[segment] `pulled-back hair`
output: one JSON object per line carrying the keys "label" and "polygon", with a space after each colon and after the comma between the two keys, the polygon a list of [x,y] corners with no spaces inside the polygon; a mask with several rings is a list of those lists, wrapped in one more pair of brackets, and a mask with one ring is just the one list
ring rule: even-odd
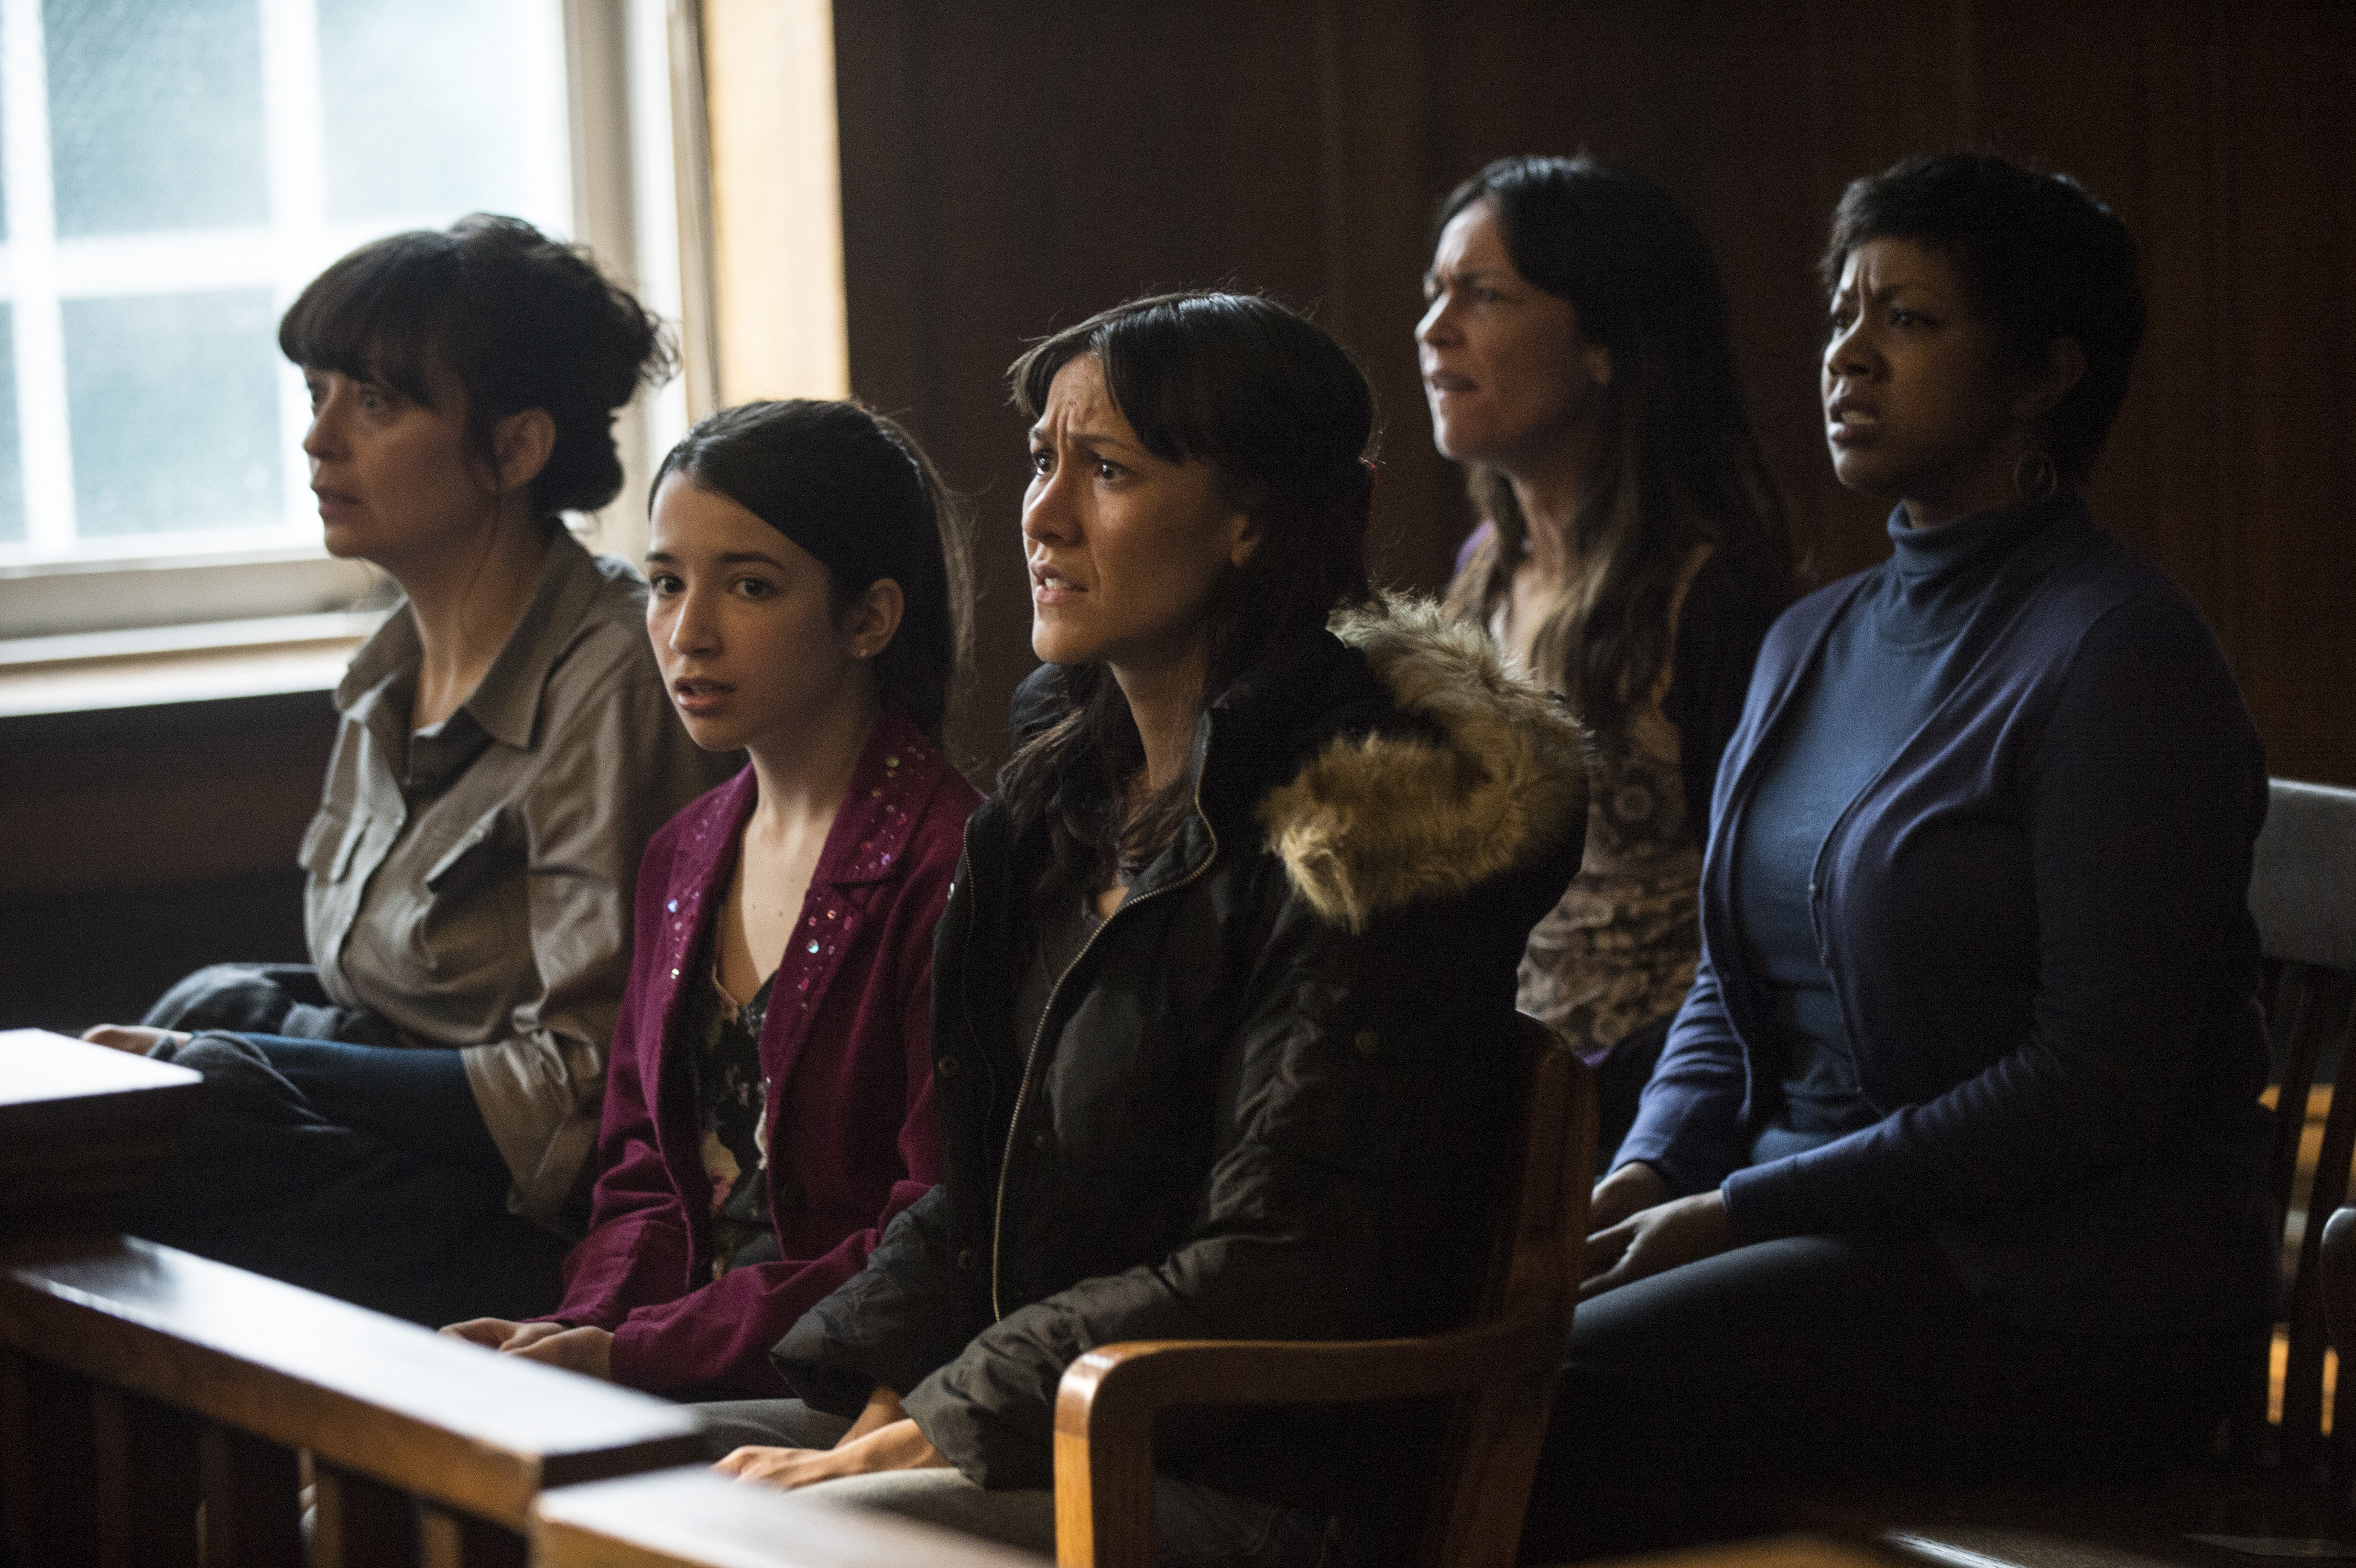
{"label": "pulled-back hair", "polygon": [[[1496,160],[1451,191],[1437,208],[1433,247],[1449,222],[1479,201],[1490,202],[1513,265],[1528,283],[1571,304],[1581,337],[1610,351],[1611,380],[1601,391],[1600,433],[1566,542],[1580,569],[1545,611],[1532,648],[1537,675],[1558,689],[1590,727],[1608,731],[1644,699],[1671,657],[1669,610],[1695,547],[1708,543],[1740,572],[1763,572],[1788,585],[1791,549],[1783,508],[1745,414],[1730,350],[1724,288],[1706,238],[1669,194],[1639,175],[1590,159],[1531,155]],[[1484,618],[1528,548],[1529,527],[1505,473],[1475,462],[1467,475],[1471,496],[1495,532],[1450,588],[1449,607],[1462,618]]]}
{"label": "pulled-back hair", "polygon": [[913,437],[892,420],[851,401],[794,400],[754,402],[722,411],[698,422],[665,458],[652,484],[654,493],[673,475],[744,507],[819,561],[829,572],[830,603],[838,614],[876,581],[887,578],[899,585],[905,603],[901,624],[873,667],[879,695],[900,705],[928,736],[941,741],[949,698],[969,649],[971,594],[963,510]]}
{"label": "pulled-back hair", "polygon": [[339,259],[305,287],[279,324],[279,347],[295,364],[385,385],[430,410],[436,407],[428,368],[444,367],[466,390],[467,445],[485,463],[493,462],[492,429],[498,420],[529,409],[544,410],[555,425],[554,447],[528,490],[533,515],[552,530],[561,512],[594,510],[618,494],[624,476],[611,432],[615,415],[642,384],[659,384],[671,374],[675,357],[657,322],[630,293],[603,278],[586,258],[519,219],[475,213],[442,231],[408,231],[372,241]]}
{"label": "pulled-back hair", "polygon": [[[1366,561],[1376,423],[1374,395],[1361,368],[1326,332],[1287,307],[1258,295],[1190,292],[1141,298],[1103,312],[1033,345],[1009,369],[1014,403],[1028,420],[1041,416],[1056,374],[1079,358],[1096,359],[1112,401],[1149,451],[1168,463],[1199,462],[1212,469],[1225,498],[1253,519],[1258,541],[1245,562],[1224,572],[1208,607],[1204,700],[1206,705],[1286,635],[1323,627],[1335,610],[1372,601]],[[1000,789],[1018,814],[1053,812],[1055,856],[1043,897],[1108,864],[1133,868],[1166,843],[1191,808],[1191,780],[1179,779],[1131,816],[1122,812],[1126,782],[1144,765],[1143,743],[1116,680],[1097,666],[1070,666],[1059,676],[1073,711],[1018,750],[1000,777]]]}
{"label": "pulled-back hair", "polygon": [[2040,443],[2065,485],[2083,484],[2124,400],[2147,318],[2133,240],[2122,220],[2069,176],[2027,168],[1990,151],[1959,151],[1913,155],[1848,186],[1836,209],[1819,272],[1828,291],[1835,289],[1850,253],[1872,239],[1905,239],[1943,253],[1954,266],[1972,311],[1993,326],[2006,351],[2025,369],[2038,365],[2053,344],[2066,338],[2079,343],[2086,371],[2043,420]]}

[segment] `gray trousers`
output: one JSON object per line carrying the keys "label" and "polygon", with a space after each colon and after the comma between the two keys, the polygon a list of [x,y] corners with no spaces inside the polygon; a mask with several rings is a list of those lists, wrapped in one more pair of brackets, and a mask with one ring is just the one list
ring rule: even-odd
{"label": "gray trousers", "polygon": [[[1323,1568],[1356,1555],[1323,1516],[1249,1499],[1164,1476],[1157,1478],[1155,1509],[1157,1563],[1174,1568]],[[1052,1557],[1055,1553],[1055,1498],[1049,1489],[985,1489],[953,1468],[875,1473],[819,1483],[796,1494],[812,1500],[882,1511]],[[741,1445],[831,1448],[851,1424],[791,1399],[712,1403],[692,1407],[704,1430],[707,1455],[716,1460]]]}

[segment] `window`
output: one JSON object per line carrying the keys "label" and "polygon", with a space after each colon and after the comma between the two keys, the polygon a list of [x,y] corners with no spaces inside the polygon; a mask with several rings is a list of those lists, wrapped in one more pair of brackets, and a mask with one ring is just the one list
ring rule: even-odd
{"label": "window", "polygon": [[[659,0],[0,0],[0,639],[344,608],[369,587],[366,570],[323,556],[300,442],[308,410],[303,384],[275,349],[276,319],[311,276],[357,243],[397,229],[438,227],[472,209],[515,213],[563,238],[588,235],[607,271],[629,280],[648,237],[616,159],[660,164],[637,125],[668,126],[668,101],[629,109],[667,74],[629,64],[631,47],[665,48]],[[677,315],[676,250],[667,289],[646,291],[653,309]],[[647,194],[656,218],[670,196],[668,167]],[[603,235],[582,219],[604,208]]]}

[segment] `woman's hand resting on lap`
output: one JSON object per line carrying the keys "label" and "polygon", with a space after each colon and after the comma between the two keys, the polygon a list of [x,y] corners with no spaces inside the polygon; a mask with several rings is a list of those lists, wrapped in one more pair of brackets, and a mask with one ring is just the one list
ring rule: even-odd
{"label": "woman's hand resting on lap", "polygon": [[1593,1187],[1588,1222],[1590,1236],[1617,1224],[1639,1211],[1670,1200],[1675,1195],[1665,1179],[1649,1164],[1633,1161],[1616,1168]]}
{"label": "woman's hand resting on lap", "polygon": [[608,1331],[592,1327],[570,1328],[561,1323],[539,1321],[523,1323],[487,1317],[468,1320],[444,1327],[438,1332],[508,1354],[515,1355],[611,1381],[610,1357],[613,1336]]}
{"label": "woman's hand resting on lap", "polygon": [[948,1462],[904,1413],[900,1398],[893,1390],[877,1387],[861,1414],[832,1450],[745,1446],[735,1449],[713,1467],[736,1478],[787,1489],[852,1475],[903,1469],[948,1467]]}
{"label": "woman's hand resting on lap", "polygon": [[1632,1162],[1617,1168],[1595,1186],[1590,1200],[1590,1227],[1581,1297],[1592,1296],[1644,1277],[1729,1250],[1734,1243],[1720,1194],[1717,1190],[1676,1199],[1665,1178],[1649,1164]]}
{"label": "woman's hand resting on lap", "polygon": [[80,1037],[82,1040],[134,1054],[147,1055],[157,1043],[166,1040],[183,1044],[192,1037],[188,1033],[144,1026],[125,1026],[101,1024],[84,1030]]}
{"label": "woman's hand resting on lap", "polygon": [[1730,1249],[1735,1243],[1720,1192],[1715,1189],[1652,1205],[1589,1235],[1585,1277],[1580,1289],[1582,1299]]}
{"label": "woman's hand resting on lap", "polygon": [[948,1467],[948,1463],[911,1419],[904,1417],[860,1437],[847,1437],[831,1450],[746,1446],[733,1451],[714,1467],[737,1478],[787,1489],[850,1476],[892,1470]]}

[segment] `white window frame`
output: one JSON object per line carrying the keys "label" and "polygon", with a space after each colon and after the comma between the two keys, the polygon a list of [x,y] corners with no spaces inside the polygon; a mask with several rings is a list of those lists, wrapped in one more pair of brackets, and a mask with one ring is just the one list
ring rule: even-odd
{"label": "white window frame", "polygon": [[[700,125],[703,107],[695,0],[562,0],[574,235],[589,246],[599,264],[680,332],[691,370],[709,375],[707,283],[703,175],[676,132]],[[0,565],[0,675],[147,650],[248,649],[275,640],[315,644],[330,617],[389,599],[389,584],[364,564],[328,558],[316,542],[195,554],[185,538],[145,536],[115,558]],[[13,310],[22,475],[28,503],[46,485],[50,505],[27,507],[28,528],[70,512],[68,414],[47,370],[63,357],[54,245],[18,240],[28,229],[46,238],[51,191],[39,35],[41,0],[0,0],[0,28],[11,29],[0,99],[9,207],[42,217],[38,225],[10,225],[11,295],[32,305]],[[273,211],[323,183],[299,161],[317,158],[316,136],[278,134],[278,127],[318,121],[315,10],[306,0],[262,0],[264,91]],[[683,377],[634,402],[616,424],[626,477],[623,493],[599,515],[569,519],[592,546],[635,560],[645,548],[644,488],[653,463],[685,429],[691,405],[709,407]],[[307,486],[300,402],[282,398],[281,460],[294,494]],[[201,251],[187,286],[207,285]]]}

